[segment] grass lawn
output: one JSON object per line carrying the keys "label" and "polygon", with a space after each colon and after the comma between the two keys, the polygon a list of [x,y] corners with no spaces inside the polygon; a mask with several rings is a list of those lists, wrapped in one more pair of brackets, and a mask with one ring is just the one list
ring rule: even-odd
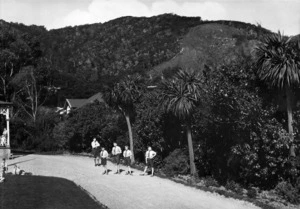
{"label": "grass lawn", "polygon": [[62,178],[51,177],[35,176],[18,176],[8,175],[5,182],[0,184],[0,209],[103,209],[107,207],[101,205],[91,197],[83,190],[79,187],[73,182]]}

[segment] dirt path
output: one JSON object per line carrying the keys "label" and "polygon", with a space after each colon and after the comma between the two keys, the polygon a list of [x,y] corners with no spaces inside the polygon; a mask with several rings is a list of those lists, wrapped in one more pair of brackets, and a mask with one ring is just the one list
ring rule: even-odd
{"label": "dirt path", "polygon": [[157,177],[143,176],[139,176],[140,171],[134,170],[134,176],[127,176],[123,173],[119,175],[113,174],[115,171],[115,166],[109,162],[107,167],[113,171],[106,175],[102,175],[103,167],[94,167],[93,159],[88,157],[66,156],[28,155],[8,161],[10,171],[12,171],[14,163],[16,163],[27,172],[31,172],[35,175],[52,176],[65,178],[73,181],[93,195],[97,200],[106,205],[111,209],[254,209],[258,207],[246,202],[223,197],[219,195],[206,192],[185,186],[166,179],[162,179]]}

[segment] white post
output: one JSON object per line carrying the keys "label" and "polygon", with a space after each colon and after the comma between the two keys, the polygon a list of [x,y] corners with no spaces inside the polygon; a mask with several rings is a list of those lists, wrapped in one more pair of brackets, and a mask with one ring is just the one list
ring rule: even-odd
{"label": "white post", "polygon": [[7,147],[10,147],[10,131],[9,116],[9,108],[7,108],[6,111],[6,119],[7,133]]}

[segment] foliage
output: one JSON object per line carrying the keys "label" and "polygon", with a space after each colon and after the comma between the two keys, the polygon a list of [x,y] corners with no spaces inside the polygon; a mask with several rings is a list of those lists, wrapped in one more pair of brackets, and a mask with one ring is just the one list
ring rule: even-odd
{"label": "foliage", "polygon": [[232,191],[237,193],[238,194],[242,194],[243,190],[243,188],[237,183],[231,180],[232,181],[227,181],[226,186],[225,184],[225,188]]}
{"label": "foliage", "polygon": [[200,130],[194,134],[196,139],[200,138],[198,149],[196,151],[197,166],[201,175],[212,175],[224,184],[229,179],[244,185],[252,184],[258,186],[271,188],[275,186],[279,179],[284,178],[288,178],[289,175],[285,171],[287,164],[287,156],[290,140],[280,121],[284,118],[265,94],[268,94],[265,89],[260,88],[262,84],[257,80],[251,62],[241,60],[223,67],[217,71],[209,68],[204,72],[206,79],[205,83],[207,87],[209,97],[206,101],[209,108],[198,110],[195,114],[194,130]]}
{"label": "foliage", "polygon": [[58,149],[61,150],[67,150],[67,146],[68,140],[67,135],[65,133],[66,126],[67,122],[66,121],[62,121],[57,124],[56,125],[53,129],[53,141],[54,139],[57,143],[56,144]]}
{"label": "foliage", "polygon": [[237,146],[233,148],[233,152],[238,155],[242,157],[241,166],[240,164],[241,172],[241,178],[247,179],[247,183],[251,183],[262,186],[271,187],[282,177],[287,177],[287,173],[285,171],[287,164],[288,145],[290,141],[288,134],[284,131],[282,127],[274,121],[269,121],[270,125],[263,125],[260,131],[260,135],[258,135],[254,132],[251,134],[250,143],[246,143],[242,146]]}
{"label": "foliage", "polygon": [[202,87],[200,77],[196,72],[188,72],[180,70],[176,75],[173,80],[166,81],[162,83],[162,94],[160,98],[162,108],[164,108],[167,113],[171,113],[184,123],[186,127],[187,138],[189,151],[190,171],[193,176],[197,175],[196,171],[193,146],[191,126],[192,113],[193,113],[197,105],[201,102],[200,99]]}
{"label": "foliage", "polygon": [[275,189],[276,192],[283,198],[289,202],[293,203],[294,204],[299,204],[300,202],[300,192],[299,188],[295,188],[291,183],[284,181],[280,182],[279,182]]}
{"label": "foliage", "polygon": [[5,24],[1,24],[0,27],[0,73],[1,83],[0,87],[2,98],[6,101],[10,101],[13,96],[13,90],[11,85],[11,81],[14,76],[19,73],[19,72],[23,67],[36,65],[38,59],[41,57],[42,53],[40,43],[36,37],[20,31],[13,29]]}
{"label": "foliage", "polygon": [[277,87],[282,88],[286,86],[291,87],[299,84],[300,70],[300,56],[299,58],[300,50],[300,43],[295,44],[291,39],[282,35],[279,31],[278,34],[271,34],[265,37],[262,42],[257,48],[257,61],[258,75],[261,80],[265,81],[271,85]]}
{"label": "foliage", "polygon": [[12,129],[17,131],[11,131],[13,140],[12,141],[14,147],[18,147],[26,150],[49,151],[55,151],[59,149],[58,142],[53,139],[53,129],[58,122],[59,122],[59,118],[57,114],[53,110],[46,107],[39,107],[37,113],[37,117],[36,121],[32,121],[32,119],[27,117],[27,115],[22,115],[22,113],[18,114],[12,121]]}
{"label": "foliage", "polygon": [[140,96],[140,86],[139,82],[140,78],[138,76],[130,77],[129,76],[117,83],[110,89],[106,92],[105,97],[105,101],[113,108],[119,111],[123,114],[132,114],[134,110],[134,103],[136,103]]}
{"label": "foliage", "polygon": [[11,126],[11,136],[10,136],[12,140],[11,141],[11,145],[12,147],[26,150],[28,149],[26,145],[27,144],[26,142],[27,140],[30,136],[29,130],[27,127],[27,123],[20,118],[16,117],[15,117],[10,120]]}
{"label": "foliage", "polygon": [[164,160],[164,165],[162,171],[168,176],[184,175],[188,174],[189,170],[189,161],[187,152],[185,150],[177,149],[176,149],[167,157]]}
{"label": "foliage", "polygon": [[[61,87],[61,96],[58,102],[61,105],[65,98],[85,98],[89,95],[92,95],[105,87],[117,82],[128,75],[139,73],[144,76],[155,67],[176,58],[182,49],[182,42],[187,34],[197,26],[202,26],[206,29],[196,36],[199,41],[196,45],[192,46],[193,50],[200,47],[204,53],[198,58],[203,60],[200,64],[209,64],[207,59],[217,57],[222,59],[213,59],[222,64],[224,57],[216,56],[207,56],[208,52],[223,52],[227,45],[229,39],[235,42],[236,37],[232,37],[233,31],[237,31],[241,38],[239,45],[247,45],[248,40],[255,40],[259,38],[261,34],[270,33],[265,29],[246,23],[234,21],[204,21],[199,17],[184,17],[172,14],[164,14],[148,18],[144,17],[122,17],[105,23],[101,23],[71,27],[67,27],[48,31],[43,27],[39,26],[26,26],[21,24],[7,23],[1,20],[1,25],[35,37],[41,42],[40,46],[46,57],[51,63],[51,67],[55,72],[54,84]],[[205,31],[213,28],[217,32],[224,31],[221,43],[219,37],[214,34],[206,34]],[[232,49],[228,52],[233,52],[237,49]],[[246,51],[251,52],[247,49],[239,53]],[[158,76],[157,72],[153,77]],[[218,49],[214,48],[217,44]],[[222,53],[223,56],[228,54]]]}
{"label": "foliage", "polygon": [[122,113],[126,120],[126,121],[128,128],[129,139],[130,149],[132,153],[131,160],[132,164],[133,163],[135,162],[134,151],[134,143],[132,129],[132,117],[135,112],[135,108],[134,104],[136,103],[140,96],[140,90],[141,86],[140,82],[140,78],[139,76],[129,77],[129,76],[113,86],[114,87],[106,92],[104,97],[106,101],[109,106],[118,111]]}
{"label": "foliage", "polygon": [[220,185],[219,184],[214,178],[210,177],[206,177],[204,180],[204,185],[207,187],[219,187]]}
{"label": "foliage", "polygon": [[266,36],[261,45],[258,46],[256,51],[257,53],[257,61],[256,61],[258,77],[270,85],[277,88],[285,89],[286,106],[288,122],[287,126],[289,135],[291,139],[290,146],[290,156],[295,158],[295,148],[293,142],[294,133],[293,128],[293,115],[292,111],[293,107],[292,100],[293,102],[293,88],[298,87],[300,82],[299,78],[300,74],[300,44],[299,40],[296,44],[292,41],[292,37],[289,38],[282,36],[280,32],[277,34],[273,34]]}
{"label": "foliage", "polygon": [[81,151],[91,151],[91,142],[94,137],[100,142],[101,146],[110,147],[113,141],[117,141],[118,137],[123,133],[123,130],[118,127],[118,117],[110,112],[103,103],[96,102],[86,105],[70,114],[65,120],[59,123],[55,127],[53,136],[55,141],[59,142],[59,146],[66,148],[72,151],[80,152]]}
{"label": "foliage", "polygon": [[162,93],[161,97],[162,107],[166,109],[167,112],[170,112],[176,116],[180,119],[185,120],[190,119],[193,112],[196,106],[200,102],[201,94],[201,88],[202,90],[201,81],[199,75],[195,71],[190,73],[185,71],[181,70],[176,75],[174,80],[166,81],[162,82]]}
{"label": "foliage", "polygon": [[159,103],[157,99],[158,95],[161,93],[156,90],[148,92],[142,92],[142,96],[139,101],[136,105],[136,114],[134,128],[137,135],[136,145],[136,152],[144,152],[147,148],[147,146],[151,146],[155,150],[159,150],[164,153],[167,145],[165,143],[166,139],[163,135],[163,113],[158,107]]}
{"label": "foliage", "polygon": [[256,198],[257,196],[257,190],[253,188],[249,188],[251,189],[248,189],[247,196],[251,198]]}
{"label": "foliage", "polygon": [[11,83],[14,86],[15,92],[19,92],[15,95],[15,97],[14,101],[21,111],[24,111],[27,115],[29,117],[35,122],[37,119],[37,115],[39,107],[43,105],[46,100],[46,97],[47,91],[44,86],[40,82],[37,74],[32,67],[27,67],[23,69],[12,79]]}

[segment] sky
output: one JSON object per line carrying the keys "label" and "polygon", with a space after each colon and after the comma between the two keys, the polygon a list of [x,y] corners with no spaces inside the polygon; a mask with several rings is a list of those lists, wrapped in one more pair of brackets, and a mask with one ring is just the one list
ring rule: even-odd
{"label": "sky", "polygon": [[300,34],[300,0],[0,0],[0,18],[8,22],[16,22],[28,25],[42,25],[49,29],[53,29],[71,26],[101,22],[102,23],[123,16],[144,16],[148,17],[165,13],[173,13],[184,16],[199,16],[204,20],[234,20],[246,22],[254,24],[259,24],[263,27],[275,32],[279,30],[288,36]]}

